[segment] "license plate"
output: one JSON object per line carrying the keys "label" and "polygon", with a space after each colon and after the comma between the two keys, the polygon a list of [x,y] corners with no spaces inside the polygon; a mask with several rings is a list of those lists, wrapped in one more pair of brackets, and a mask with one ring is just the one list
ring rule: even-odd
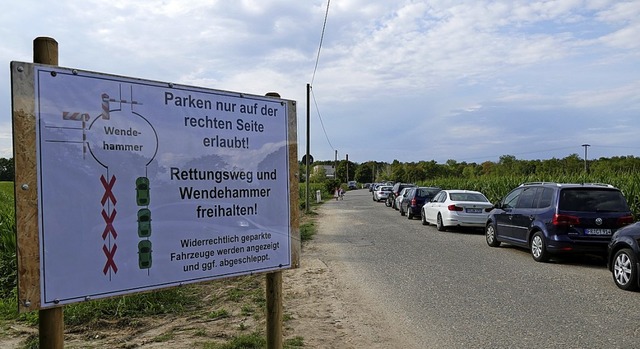
{"label": "license plate", "polygon": [[612,235],[612,230],[610,229],[585,229],[585,234],[588,235]]}
{"label": "license plate", "polygon": [[483,210],[480,208],[467,208],[466,211],[468,213],[482,213]]}

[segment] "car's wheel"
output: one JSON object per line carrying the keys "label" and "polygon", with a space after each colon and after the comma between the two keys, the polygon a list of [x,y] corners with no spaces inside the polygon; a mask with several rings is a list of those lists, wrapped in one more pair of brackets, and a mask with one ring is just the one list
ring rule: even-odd
{"label": "car's wheel", "polygon": [[407,209],[407,213],[406,211],[407,217],[409,220],[413,219],[414,215],[413,216],[412,211],[408,206]]}
{"label": "car's wheel", "polygon": [[387,198],[385,201],[385,206],[387,207],[391,207],[391,203],[389,199]]}
{"label": "car's wheel", "polygon": [[542,233],[538,231],[533,236],[531,240],[531,253],[534,260],[538,262],[547,262],[549,259],[549,253],[546,248],[544,237]]}
{"label": "car's wheel", "polygon": [[638,290],[638,275],[637,258],[632,250],[624,248],[616,252],[613,262],[613,278],[616,285],[623,290]]}
{"label": "car's wheel", "polygon": [[421,209],[421,219],[422,225],[429,225],[429,223],[426,219],[426,215],[424,209]]}
{"label": "car's wheel", "polygon": [[436,223],[436,227],[438,231],[446,231],[446,228],[443,223],[441,214],[439,213],[438,212]]}
{"label": "car's wheel", "polygon": [[499,247],[501,243],[497,239],[494,225],[490,223],[486,227],[485,232],[485,236],[487,244],[492,247]]}

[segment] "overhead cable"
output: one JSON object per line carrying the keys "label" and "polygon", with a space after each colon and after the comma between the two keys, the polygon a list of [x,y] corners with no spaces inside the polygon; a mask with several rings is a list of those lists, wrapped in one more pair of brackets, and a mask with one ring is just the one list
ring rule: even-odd
{"label": "overhead cable", "polygon": [[328,0],[327,5],[321,36],[318,50],[314,69],[311,81],[311,85],[313,85],[313,83],[317,69],[319,60],[320,53],[323,41],[324,34],[326,26],[329,8],[330,2],[330,0]]}
{"label": "overhead cable", "polygon": [[313,92],[313,88],[311,88],[311,95],[313,98],[314,103],[316,107],[316,110],[318,114],[318,117],[320,121],[322,128],[328,143],[332,150],[336,151],[335,150],[330,141],[323,123],[319,110],[315,97],[314,93]]}

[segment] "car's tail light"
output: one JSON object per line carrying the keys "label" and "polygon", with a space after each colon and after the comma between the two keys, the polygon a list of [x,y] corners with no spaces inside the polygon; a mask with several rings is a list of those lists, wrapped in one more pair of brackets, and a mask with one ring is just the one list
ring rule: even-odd
{"label": "car's tail light", "polygon": [[558,226],[566,226],[579,225],[580,221],[579,217],[569,215],[561,214],[555,214],[552,220],[552,224]]}
{"label": "car's tail light", "polygon": [[411,206],[416,206],[417,202],[415,198],[412,198],[411,201]]}
{"label": "car's tail light", "polygon": [[455,205],[450,205],[446,208],[450,211],[463,211],[463,208]]}
{"label": "car's tail light", "polygon": [[631,216],[626,216],[618,218],[617,222],[618,226],[623,226],[631,224],[634,222],[633,216],[629,215]]}

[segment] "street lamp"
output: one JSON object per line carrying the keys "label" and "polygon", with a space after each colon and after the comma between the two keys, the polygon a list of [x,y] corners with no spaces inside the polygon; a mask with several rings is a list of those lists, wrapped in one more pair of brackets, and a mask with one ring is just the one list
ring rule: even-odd
{"label": "street lamp", "polygon": [[587,161],[588,163],[587,156],[587,150],[589,146],[590,148],[590,144],[585,144],[587,143],[581,145],[584,147],[584,154],[585,152],[584,159],[584,169],[585,173],[588,173],[588,168]]}

